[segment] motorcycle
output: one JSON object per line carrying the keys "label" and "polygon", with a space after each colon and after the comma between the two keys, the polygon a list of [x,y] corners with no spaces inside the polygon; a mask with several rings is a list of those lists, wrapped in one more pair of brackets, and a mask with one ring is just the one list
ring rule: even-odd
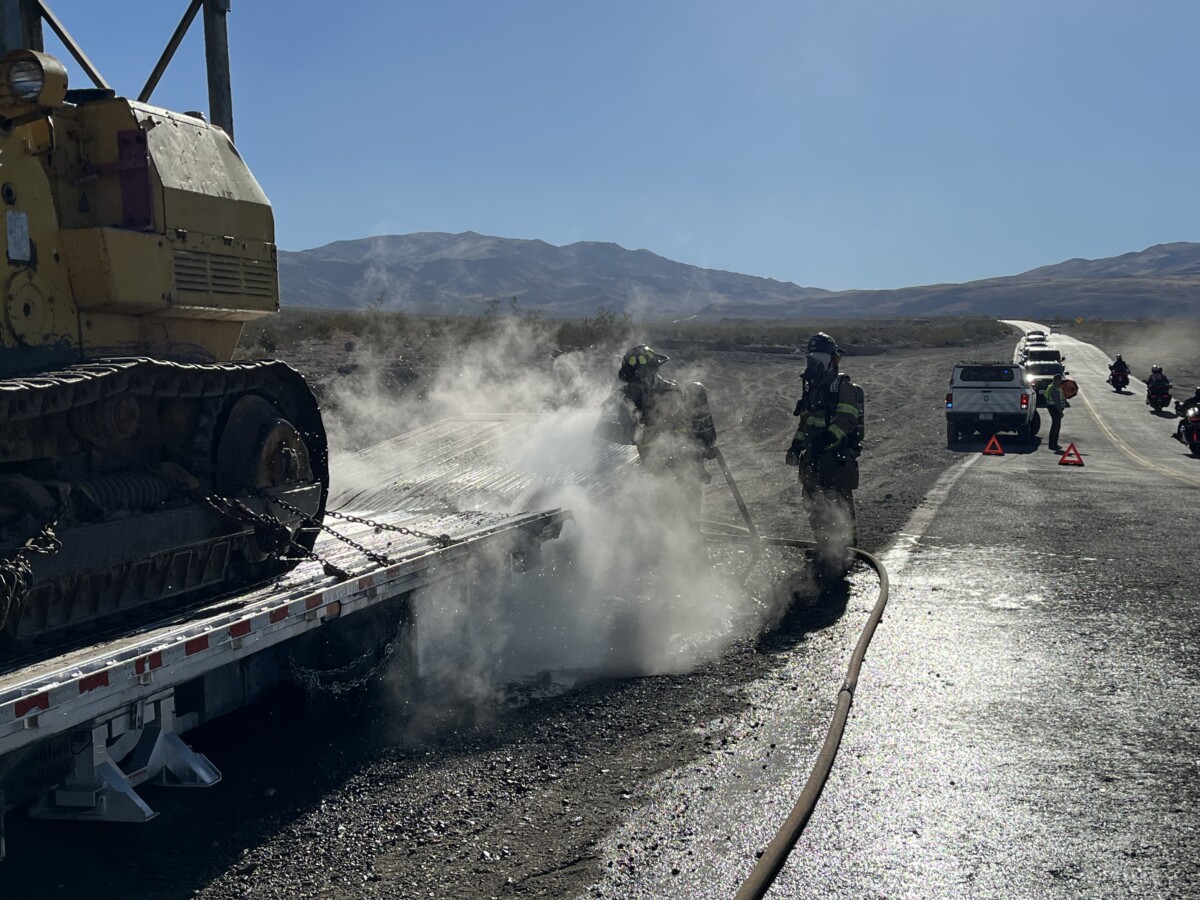
{"label": "motorcycle", "polygon": [[1200,406],[1193,406],[1183,409],[1181,403],[1176,403],[1176,410],[1180,416],[1181,421],[1174,437],[1186,445],[1193,456],[1200,457]]}
{"label": "motorcycle", "polygon": [[1128,372],[1117,371],[1113,371],[1108,378],[1108,382],[1114,389],[1118,393],[1122,392],[1129,384],[1129,376]]}
{"label": "motorcycle", "polygon": [[1168,382],[1164,384],[1148,385],[1146,399],[1146,403],[1151,406],[1155,412],[1161,412],[1171,401],[1171,396],[1170,392],[1171,386]]}

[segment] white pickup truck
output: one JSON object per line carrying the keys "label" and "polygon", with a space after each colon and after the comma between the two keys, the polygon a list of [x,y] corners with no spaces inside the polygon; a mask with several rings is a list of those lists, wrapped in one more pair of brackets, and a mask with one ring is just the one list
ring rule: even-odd
{"label": "white pickup truck", "polygon": [[954,367],[945,401],[947,424],[947,444],[951,445],[977,431],[986,437],[1001,431],[1016,432],[1020,443],[1029,443],[1040,428],[1035,392],[1026,383],[1022,366],[1001,362],[961,362]]}

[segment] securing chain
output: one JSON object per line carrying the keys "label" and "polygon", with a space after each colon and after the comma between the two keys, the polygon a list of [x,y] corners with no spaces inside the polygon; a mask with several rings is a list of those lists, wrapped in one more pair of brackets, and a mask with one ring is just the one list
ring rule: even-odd
{"label": "securing chain", "polygon": [[[377,533],[387,531],[427,540],[442,548],[450,547],[455,542],[449,534],[436,535],[409,528],[330,510],[324,512],[326,517],[370,527]],[[370,550],[361,544],[321,522],[316,522],[317,527],[336,539],[352,547],[381,565],[387,565],[391,562],[386,556]],[[309,518],[303,511],[291,504],[255,486],[246,484],[246,488],[261,499],[276,505],[305,519]]]}
{"label": "securing chain", "polygon": [[[293,655],[289,660],[289,670],[292,677],[304,690],[307,697],[324,694],[336,697],[360,689],[382,674],[401,639],[407,622],[406,617],[400,616],[393,634],[381,644],[367,651],[349,663],[339,667],[319,670],[301,666]],[[361,674],[343,681],[343,676],[349,675],[370,661],[372,657],[379,657]]]}
{"label": "securing chain", "polygon": [[385,523],[337,511],[326,510],[325,515],[332,518],[356,524],[366,525],[373,528],[376,532],[387,531],[415,537],[430,541],[443,548],[447,548],[454,543],[454,539],[448,534],[435,535],[407,527]]}
{"label": "securing chain", "polygon": [[38,534],[25,541],[10,558],[0,560],[0,589],[3,593],[0,611],[0,628],[4,627],[9,617],[27,598],[33,586],[33,576],[31,558],[35,555],[54,555],[62,549],[62,543],[55,531],[64,510],[61,506],[52,519],[44,524]]}
{"label": "securing chain", "polygon": [[[242,502],[212,494],[204,494],[197,492],[196,496],[220,514],[236,521],[250,522],[272,539],[274,546],[265,549],[268,554],[277,559],[294,558],[298,557],[319,563],[326,575],[344,580],[351,577],[350,573],[295,541],[290,530],[279,520],[273,517],[256,513]],[[371,552],[365,548],[358,548],[371,557]],[[284,557],[283,549],[290,551],[290,556]]]}

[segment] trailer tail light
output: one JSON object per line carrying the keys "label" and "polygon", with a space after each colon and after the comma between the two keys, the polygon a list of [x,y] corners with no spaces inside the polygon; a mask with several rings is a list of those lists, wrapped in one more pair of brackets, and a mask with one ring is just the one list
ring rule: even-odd
{"label": "trailer tail light", "polygon": [[948,392],[946,395],[945,402],[946,409],[952,409],[953,407],[952,392]]}
{"label": "trailer tail light", "polygon": [[1022,410],[1027,410],[1029,405],[1029,393],[1022,393],[1020,399],[1020,406]]}

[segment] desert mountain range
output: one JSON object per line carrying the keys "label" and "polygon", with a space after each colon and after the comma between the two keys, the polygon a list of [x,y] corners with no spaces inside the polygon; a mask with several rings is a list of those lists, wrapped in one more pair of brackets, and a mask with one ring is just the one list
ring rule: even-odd
{"label": "desert mountain range", "polygon": [[280,251],[280,278],[283,304],[302,307],[357,308],[371,305],[423,314],[479,315],[497,298],[506,310],[515,296],[519,311],[537,310],[546,318],[584,318],[602,307],[640,319],[805,318],[809,317],[970,315],[1037,318],[1200,318],[1200,243],[1170,243],[1105,259],[1072,259],[1019,274],[956,284],[941,284],[885,290],[835,292],[772,279],[702,268],[673,261],[644,250],[628,250],[612,243],[580,242],[560,247],[538,240],[509,239],[470,233],[419,233],[341,241],[299,252]]}

